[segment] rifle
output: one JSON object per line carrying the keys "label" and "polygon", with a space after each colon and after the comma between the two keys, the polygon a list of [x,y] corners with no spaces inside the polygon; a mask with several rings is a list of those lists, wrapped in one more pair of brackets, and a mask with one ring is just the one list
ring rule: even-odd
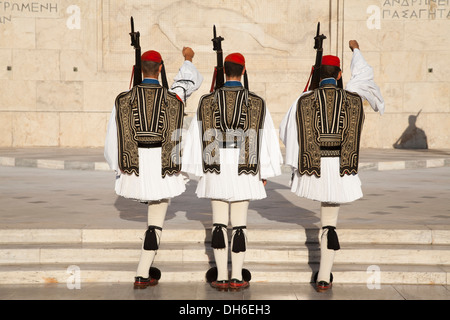
{"label": "rifle", "polygon": [[[304,91],[311,90],[313,90],[319,87],[320,77],[320,69],[322,64],[323,48],[323,40],[326,39],[326,35],[320,34],[320,22],[318,22],[316,35],[314,38],[315,42],[314,49],[316,49],[316,55],[315,64],[312,71],[309,79]],[[311,79],[311,84],[310,82]],[[309,84],[309,89],[308,87]]]}
{"label": "rifle", "polygon": [[214,71],[210,92],[211,92],[223,86],[224,84],[224,72],[223,57],[223,53],[221,43],[224,39],[224,38],[220,36],[218,38],[216,35],[216,28],[214,24],[213,29],[213,39],[211,40],[213,43],[213,50],[216,51],[217,59],[217,64],[214,70]]}
{"label": "rifle", "polygon": [[[131,22],[131,34],[130,32],[131,40],[131,46],[133,46],[135,50],[135,64],[133,68],[133,74],[132,76],[133,86],[135,86],[139,85],[142,81],[141,57],[140,37],[140,33],[134,31],[134,21],[132,16],[130,20]],[[130,86],[131,88],[131,83]]]}

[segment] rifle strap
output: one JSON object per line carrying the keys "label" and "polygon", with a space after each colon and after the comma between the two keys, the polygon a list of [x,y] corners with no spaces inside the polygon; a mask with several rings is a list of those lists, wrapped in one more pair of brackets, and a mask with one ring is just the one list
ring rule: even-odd
{"label": "rifle strap", "polygon": [[312,69],[310,75],[308,79],[308,81],[305,87],[303,92],[306,92],[308,90],[309,86],[314,70],[314,66],[312,66]]}
{"label": "rifle strap", "polygon": [[132,87],[134,75],[134,72],[135,66],[133,66],[131,76],[129,88],[130,90]]}
{"label": "rifle strap", "polygon": [[[185,79],[187,80],[182,79],[180,80],[175,81],[171,88],[173,90],[177,88],[179,88],[183,90],[183,101],[185,104],[186,106],[187,96],[187,88],[186,88],[182,85],[176,85],[179,83],[190,83],[195,86],[195,82],[191,80]],[[178,97],[178,94],[177,95]],[[181,97],[180,98],[181,100]]]}
{"label": "rifle strap", "polygon": [[216,80],[217,76],[217,67],[215,67],[214,70],[212,82],[210,90],[210,94],[211,93],[214,91],[215,87]]}

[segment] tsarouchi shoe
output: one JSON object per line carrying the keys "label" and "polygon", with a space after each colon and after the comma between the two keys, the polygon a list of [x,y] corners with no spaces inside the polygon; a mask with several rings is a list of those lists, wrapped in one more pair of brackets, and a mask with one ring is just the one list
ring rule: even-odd
{"label": "tsarouchi shoe", "polygon": [[316,283],[316,290],[319,292],[324,292],[330,289],[331,289],[332,285],[331,281],[330,283],[329,283],[325,281],[320,281]]}
{"label": "tsarouchi shoe", "polygon": [[249,282],[244,280],[231,279],[229,286],[230,290],[234,291],[238,291],[249,287]]}
{"label": "tsarouchi shoe", "polygon": [[143,289],[149,286],[154,286],[158,284],[158,280],[150,277],[146,278],[138,276],[139,277],[135,277],[134,288],[137,289]]}
{"label": "tsarouchi shoe", "polygon": [[217,281],[212,281],[210,285],[214,288],[218,290],[219,291],[228,291],[229,287],[229,281],[227,280],[215,280]]}
{"label": "tsarouchi shoe", "polygon": [[333,281],[333,275],[334,274],[330,273],[330,282],[322,281],[324,280],[318,281],[318,273],[317,271],[314,275],[314,281],[316,288],[317,291],[320,292],[324,292],[330,289],[331,289]]}

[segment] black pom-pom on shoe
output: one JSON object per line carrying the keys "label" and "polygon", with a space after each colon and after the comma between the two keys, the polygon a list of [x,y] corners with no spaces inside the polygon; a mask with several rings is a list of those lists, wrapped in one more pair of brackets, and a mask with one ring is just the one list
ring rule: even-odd
{"label": "black pom-pom on shoe", "polygon": [[212,283],[212,282],[217,280],[218,273],[217,268],[218,267],[212,267],[207,271],[205,276],[208,283]]}
{"label": "black pom-pom on shoe", "polygon": [[154,267],[150,267],[149,272],[149,274],[151,278],[156,280],[160,280],[161,276],[161,272],[158,268]]}

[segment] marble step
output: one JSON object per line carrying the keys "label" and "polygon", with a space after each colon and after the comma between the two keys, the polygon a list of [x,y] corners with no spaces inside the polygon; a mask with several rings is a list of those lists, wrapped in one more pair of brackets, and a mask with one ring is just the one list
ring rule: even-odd
{"label": "marble step", "polygon": [[[145,229],[0,229],[0,244],[17,243],[124,243],[141,243]],[[406,229],[402,230],[394,229],[338,229],[339,241],[343,243],[388,244],[450,244],[450,230],[425,227],[421,229]],[[301,227],[297,229],[274,229],[269,226],[248,227],[248,239],[250,243],[265,241],[273,243],[295,242],[301,244],[318,242],[320,232],[318,228],[305,229]],[[165,228],[162,235],[162,242],[175,242],[181,239],[187,243],[204,243],[210,241],[211,233],[211,228],[179,228],[175,229]]]}
{"label": "marble step", "polygon": [[[130,287],[134,279],[137,264],[136,263],[83,263],[74,265],[70,264],[29,264],[18,266],[12,265],[0,266],[0,284],[29,284],[66,283],[69,289],[82,288],[84,283],[102,282],[115,283],[130,283]],[[341,283],[366,284],[369,289],[376,289],[385,284],[430,284],[447,285],[450,281],[450,267],[427,265],[378,265],[335,263],[333,269],[334,283]],[[262,263],[248,262],[243,266],[252,272],[252,282],[297,283],[310,283],[315,272],[318,268],[318,264],[303,264],[290,262],[282,263]],[[211,265],[205,262],[188,262],[184,263],[162,262],[155,262],[154,266],[158,267],[162,273],[160,282],[205,282],[205,274]]]}
{"label": "marble step", "polygon": [[[84,262],[97,263],[106,263],[135,262],[139,260],[140,252],[140,243],[114,243],[110,244],[100,243],[67,244],[34,243],[32,244],[3,244],[0,248],[0,265],[46,264],[57,263],[80,263]],[[341,250],[336,252],[335,259],[336,263],[395,264],[450,265],[450,245],[392,244],[367,244],[341,243]],[[320,254],[319,245],[315,243],[310,244],[261,242],[251,242],[248,246],[245,258],[247,262],[261,262],[272,261],[278,263],[290,262],[307,263],[314,263],[319,261]],[[163,242],[154,261],[179,263],[190,262],[209,262],[214,261],[212,248],[209,243]]]}

